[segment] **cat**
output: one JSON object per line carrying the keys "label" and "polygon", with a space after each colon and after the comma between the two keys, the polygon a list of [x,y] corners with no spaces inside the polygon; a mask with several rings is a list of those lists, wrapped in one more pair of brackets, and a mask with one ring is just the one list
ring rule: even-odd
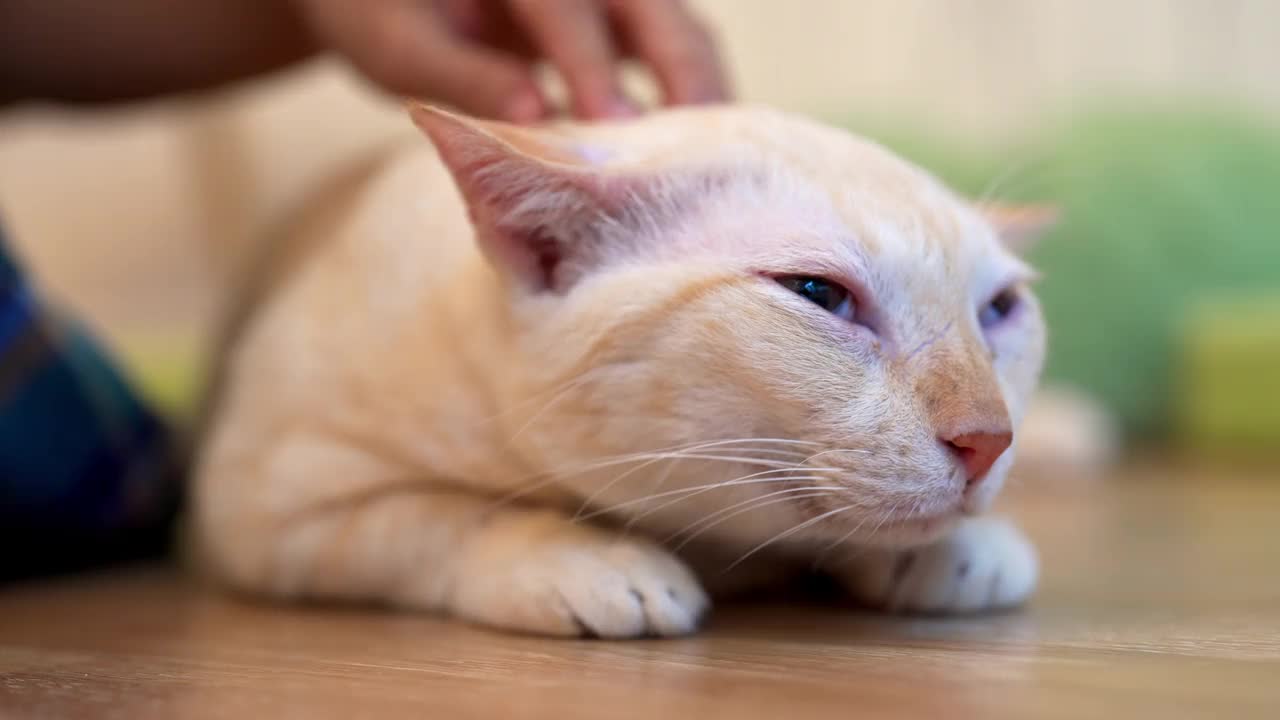
{"label": "cat", "polygon": [[1014,432],[1036,386],[1045,352],[1045,326],[1029,284],[1035,275],[1017,254],[1045,224],[1038,214],[972,206],[920,170],[866,140],[778,110],[742,105],[672,109],[621,122],[517,128],[413,103],[408,112],[424,136],[381,155],[322,197],[253,286],[217,386],[194,482],[194,527],[201,554],[213,574],[235,588],[274,597],[368,602],[449,615],[492,627],[539,634],[617,638],[682,635],[697,630],[713,598],[817,567],[865,605],[902,612],[968,612],[1017,606],[1033,592],[1039,568],[1035,551],[1014,525],[983,516],[1012,464]]}

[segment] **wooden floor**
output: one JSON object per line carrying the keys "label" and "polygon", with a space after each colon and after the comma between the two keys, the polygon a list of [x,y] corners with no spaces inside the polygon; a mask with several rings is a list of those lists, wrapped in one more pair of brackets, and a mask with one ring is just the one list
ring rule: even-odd
{"label": "wooden floor", "polygon": [[1009,504],[1040,543],[1045,567],[1044,589],[1033,606],[1018,614],[964,620],[886,619],[840,609],[799,606],[720,608],[705,634],[685,640],[636,642],[562,641],[509,637],[430,618],[335,609],[288,609],[245,604],[202,591],[165,570],[145,569],[0,589],[0,718],[555,718],[850,717],[927,718],[1280,718],[1280,473],[1144,468],[1101,481],[1064,480],[1022,484]]}

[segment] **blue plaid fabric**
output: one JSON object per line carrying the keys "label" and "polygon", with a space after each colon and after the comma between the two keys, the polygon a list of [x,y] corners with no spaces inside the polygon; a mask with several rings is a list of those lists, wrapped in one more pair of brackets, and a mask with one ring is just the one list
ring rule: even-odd
{"label": "blue plaid fabric", "polygon": [[167,528],[176,510],[178,485],[174,457],[164,425],[136,398],[116,368],[82,328],[43,304],[7,250],[0,233],[0,543],[0,580],[88,566],[162,550],[166,544]]}

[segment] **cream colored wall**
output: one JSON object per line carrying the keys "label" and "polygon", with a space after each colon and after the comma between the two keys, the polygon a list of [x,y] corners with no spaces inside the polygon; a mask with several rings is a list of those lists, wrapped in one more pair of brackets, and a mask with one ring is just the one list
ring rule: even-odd
{"label": "cream colored wall", "polygon": [[[208,323],[219,286],[219,249],[259,229],[330,167],[405,127],[395,106],[367,92],[331,62],[225,98],[100,115],[68,115],[30,110],[0,118],[0,203],[11,234],[49,289],[117,338],[147,332],[201,331]],[[742,97],[816,114],[906,114],[958,135],[989,136],[1026,129],[1040,114],[1102,95],[1222,97],[1276,111],[1280,101],[1280,2],[1262,0],[703,0],[696,3],[719,29]]]}
{"label": "cream colored wall", "polygon": [[781,2],[770,0],[714,0],[703,2],[724,34],[746,95],[816,112],[847,114],[850,110],[910,112],[961,132],[985,134],[1021,129],[1047,109],[1055,109],[1101,94],[1220,96],[1280,109],[1280,4],[1274,0],[840,0]]}

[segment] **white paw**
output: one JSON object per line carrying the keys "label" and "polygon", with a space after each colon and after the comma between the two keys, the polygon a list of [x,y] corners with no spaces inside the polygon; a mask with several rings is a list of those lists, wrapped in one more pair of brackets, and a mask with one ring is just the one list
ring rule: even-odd
{"label": "white paw", "polygon": [[990,518],[965,519],[950,535],[933,545],[898,551],[874,550],[857,559],[842,577],[855,597],[869,606],[893,612],[951,614],[1010,608],[1023,603],[1034,591],[1038,575],[1038,561],[1033,547],[1018,530],[1007,522]]}
{"label": "white paw", "polygon": [[575,531],[505,553],[506,561],[469,568],[470,576],[460,580],[452,610],[460,616],[494,626],[541,634],[610,638],[683,635],[695,631],[711,603],[694,575],[682,562],[663,549],[642,540],[614,537],[602,532],[575,527]]}

